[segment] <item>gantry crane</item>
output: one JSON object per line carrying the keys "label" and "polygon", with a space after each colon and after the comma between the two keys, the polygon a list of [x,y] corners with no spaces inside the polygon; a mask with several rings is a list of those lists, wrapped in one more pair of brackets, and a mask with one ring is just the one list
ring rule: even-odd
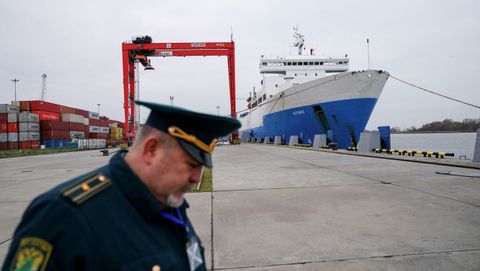
{"label": "gantry crane", "polygon": [[[194,42],[172,43],[152,43],[152,38],[148,36],[136,37],[132,42],[122,42],[123,81],[124,89],[124,105],[126,140],[130,141],[135,137],[135,127],[134,123],[135,117],[135,86],[136,82],[135,73],[135,62],[139,62],[147,70],[153,70],[149,57],[174,57],[197,56],[227,56],[229,82],[231,117],[236,118],[236,113],[235,66],[235,57],[234,53],[235,49],[234,42]],[[232,134],[232,140],[238,139],[237,131]]]}

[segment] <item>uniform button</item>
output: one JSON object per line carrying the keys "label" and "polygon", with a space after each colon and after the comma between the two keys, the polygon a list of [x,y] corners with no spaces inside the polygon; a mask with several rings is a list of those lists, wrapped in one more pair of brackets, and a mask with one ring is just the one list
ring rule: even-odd
{"label": "uniform button", "polygon": [[152,266],[152,271],[160,271],[161,269],[159,265],[156,265]]}

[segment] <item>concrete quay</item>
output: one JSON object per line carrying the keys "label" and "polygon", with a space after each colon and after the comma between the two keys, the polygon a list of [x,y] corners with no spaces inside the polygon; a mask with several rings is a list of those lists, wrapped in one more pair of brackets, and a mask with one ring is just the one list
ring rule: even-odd
{"label": "concrete quay", "polygon": [[[480,270],[480,170],[475,168],[414,162],[353,155],[344,155],[330,151],[313,151],[260,144],[223,145],[214,152],[213,193],[189,193],[190,216],[205,246],[207,265],[215,270],[461,270]],[[106,163],[109,158],[101,156],[98,150],[31,157],[0,159],[0,258],[2,262],[10,241],[11,235],[29,201],[37,195],[60,182]],[[450,175],[436,174],[450,171]],[[425,158],[433,161],[437,158]]]}

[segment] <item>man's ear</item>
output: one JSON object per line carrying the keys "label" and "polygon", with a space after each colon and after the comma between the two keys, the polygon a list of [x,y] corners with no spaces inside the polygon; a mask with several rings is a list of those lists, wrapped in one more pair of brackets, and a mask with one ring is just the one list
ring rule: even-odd
{"label": "man's ear", "polygon": [[148,137],[144,142],[142,150],[142,156],[144,160],[147,164],[151,164],[155,156],[159,154],[159,147],[160,143],[158,139],[152,136],[153,137]]}

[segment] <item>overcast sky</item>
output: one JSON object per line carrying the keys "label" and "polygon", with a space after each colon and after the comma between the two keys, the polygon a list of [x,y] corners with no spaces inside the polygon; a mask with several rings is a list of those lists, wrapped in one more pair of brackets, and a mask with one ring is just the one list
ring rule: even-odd
{"label": "overcast sky", "polygon": [[[96,112],[97,104],[101,104],[101,114],[123,121],[123,98],[121,52],[121,43],[137,35],[150,35],[155,42],[192,42],[229,41],[232,28],[236,49],[237,97],[246,97],[259,80],[258,67],[259,55],[278,56],[290,53],[293,43],[293,26],[298,25],[306,38],[306,46],[314,47],[321,56],[342,56],[347,53],[350,59],[350,70],[367,69],[367,53],[366,38],[370,39],[371,64],[373,68],[385,70],[402,79],[455,98],[480,105],[480,2],[463,0],[451,1],[274,1],[118,1],[62,1],[58,0],[30,1],[14,1],[0,0],[0,49],[3,54],[0,66],[0,103],[8,103],[14,99],[14,86],[11,79],[17,78],[17,100],[32,100],[41,98],[41,75],[47,73],[47,100]],[[220,114],[229,114],[228,78],[226,57],[189,57],[185,58],[151,58],[155,71],[140,71],[140,97],[145,100],[169,104],[169,96],[175,96],[175,105],[216,114],[216,106],[220,106]],[[390,125],[405,128],[447,118],[462,120],[466,118],[480,118],[480,110],[435,96],[403,84],[390,78],[387,83],[366,128],[373,129],[380,125]],[[237,110],[245,109],[245,100],[237,100]],[[142,120],[147,116],[142,110]]]}

